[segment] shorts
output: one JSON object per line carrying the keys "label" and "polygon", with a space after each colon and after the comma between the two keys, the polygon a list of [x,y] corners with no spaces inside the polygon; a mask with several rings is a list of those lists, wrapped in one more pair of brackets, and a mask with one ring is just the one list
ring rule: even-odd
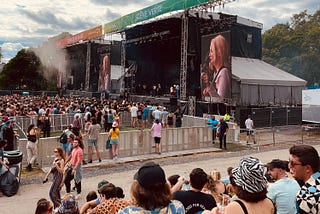
{"label": "shorts", "polygon": [[64,152],[65,151],[67,153],[71,152],[70,151],[70,143],[68,142],[64,144],[62,144],[62,148]]}
{"label": "shorts", "polygon": [[98,141],[96,140],[89,139],[88,142],[88,146],[91,146],[98,147]]}
{"label": "shorts", "polygon": [[119,144],[119,140],[117,139],[110,139],[110,143],[111,145],[114,144],[118,145]]}
{"label": "shorts", "polygon": [[247,129],[246,132],[247,132],[247,136],[251,135],[252,137],[254,134],[254,130],[251,130]]}
{"label": "shorts", "polygon": [[143,114],[142,119],[144,120],[148,120],[148,115]]}
{"label": "shorts", "polygon": [[154,141],[156,144],[160,144],[161,137],[154,137]]}

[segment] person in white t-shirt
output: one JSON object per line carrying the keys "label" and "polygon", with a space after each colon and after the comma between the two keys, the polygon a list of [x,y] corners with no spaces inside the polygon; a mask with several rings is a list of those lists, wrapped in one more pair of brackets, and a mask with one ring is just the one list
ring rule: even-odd
{"label": "person in white t-shirt", "polygon": [[134,103],[130,110],[131,114],[131,125],[133,128],[136,127],[137,119],[137,114],[138,108],[136,104]]}
{"label": "person in white t-shirt", "polygon": [[248,145],[249,139],[249,138],[253,138],[252,139],[255,145],[256,143],[254,135],[254,124],[252,118],[251,120],[251,115],[248,115],[248,117],[245,122],[246,129],[247,135],[246,140]]}

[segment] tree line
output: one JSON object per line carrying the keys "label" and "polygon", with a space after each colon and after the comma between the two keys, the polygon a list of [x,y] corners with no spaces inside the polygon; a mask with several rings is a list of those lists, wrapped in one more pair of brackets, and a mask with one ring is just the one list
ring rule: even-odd
{"label": "tree line", "polygon": [[262,35],[263,57],[264,61],[276,67],[303,79],[306,80],[308,85],[318,85],[320,82],[320,28],[320,10],[318,10],[313,14],[308,14],[306,10],[298,14],[293,15],[290,22],[283,24],[277,24],[267,31]]}

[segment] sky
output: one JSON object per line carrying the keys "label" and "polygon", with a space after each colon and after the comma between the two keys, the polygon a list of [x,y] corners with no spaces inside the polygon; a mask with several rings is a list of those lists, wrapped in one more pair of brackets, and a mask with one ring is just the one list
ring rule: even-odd
{"label": "sky", "polygon": [[[10,58],[14,57],[19,50],[30,47],[36,47],[40,45],[49,38],[58,35],[63,32],[68,32],[72,34],[76,34],[83,31],[114,20],[120,17],[162,1],[163,0],[60,0],[0,0],[0,15],[1,19],[0,36],[0,42],[1,52],[3,56],[2,62],[7,62]],[[320,0],[235,0],[235,1],[219,7],[215,7],[214,12],[221,12],[236,15],[262,23],[264,27],[263,31],[267,30],[278,23],[288,23],[293,14],[297,14],[306,9],[311,15],[320,8]]]}

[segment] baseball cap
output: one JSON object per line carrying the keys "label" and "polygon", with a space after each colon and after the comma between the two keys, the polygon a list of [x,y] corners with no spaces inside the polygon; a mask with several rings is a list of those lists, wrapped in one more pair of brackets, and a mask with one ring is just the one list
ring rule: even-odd
{"label": "baseball cap", "polygon": [[97,186],[98,192],[100,188],[106,184],[110,182],[107,182],[109,181],[103,180],[99,182]]}
{"label": "baseball cap", "polygon": [[118,127],[118,123],[117,122],[113,122],[112,127]]}
{"label": "baseball cap", "polygon": [[9,120],[8,116],[4,116],[2,119],[3,122],[5,122]]}
{"label": "baseball cap", "polygon": [[135,173],[134,179],[137,180],[140,185],[146,189],[152,189],[153,186],[158,184],[162,184],[163,186],[166,182],[166,179],[164,170],[157,164],[153,162],[148,162],[143,165],[140,168],[136,174]]}

